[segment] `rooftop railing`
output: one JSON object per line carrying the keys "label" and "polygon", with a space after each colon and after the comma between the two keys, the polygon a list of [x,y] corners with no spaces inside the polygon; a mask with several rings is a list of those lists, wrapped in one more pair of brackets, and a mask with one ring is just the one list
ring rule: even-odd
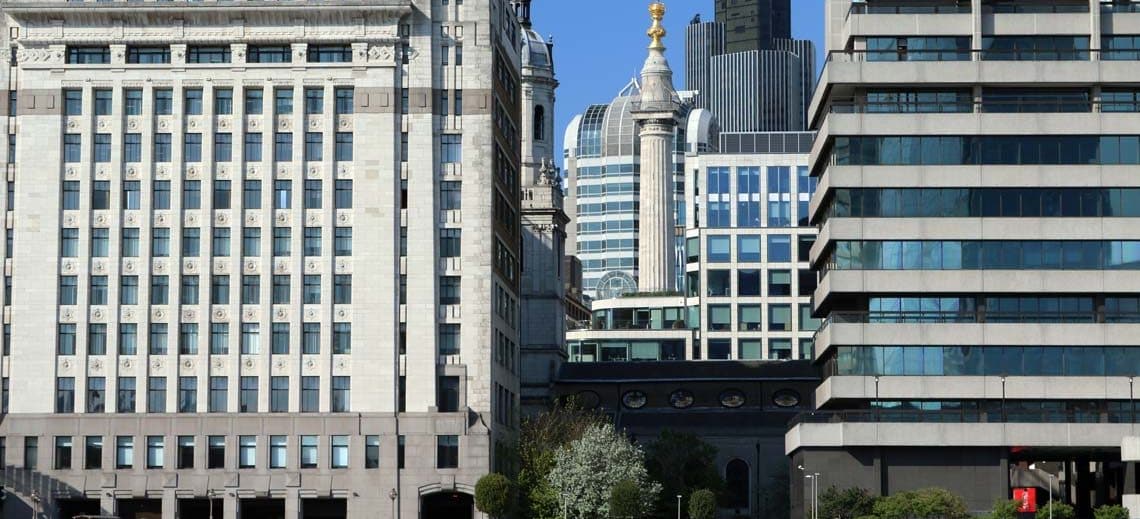
{"label": "rooftop railing", "polygon": [[1057,96],[1026,99],[999,99],[936,101],[869,101],[852,98],[833,100],[829,107],[830,113],[845,114],[890,114],[973,113],[1047,113],[1140,112],[1140,100],[1119,101],[1115,100],[1080,100]]}
{"label": "rooftop railing", "polygon": [[937,410],[903,409],[877,409],[803,412],[797,415],[788,423],[789,428],[799,424],[870,423],[1061,423],[1132,423],[1136,421],[1136,416],[1126,410],[1120,411],[1086,410],[983,410],[975,409]]}
{"label": "rooftop railing", "polygon": [[821,330],[832,323],[841,324],[943,324],[966,323],[1010,324],[1045,324],[1108,323],[1113,324],[1140,323],[1140,312],[1080,311],[1022,311],[1018,312],[1000,311],[976,311],[964,310],[947,312],[941,311],[841,311],[830,313],[821,326]]}
{"label": "rooftop railing", "polygon": [[851,63],[858,62],[929,62],[952,61],[1088,61],[1092,60],[1109,61],[1140,61],[1140,49],[994,49],[854,49],[829,51],[827,62]]}

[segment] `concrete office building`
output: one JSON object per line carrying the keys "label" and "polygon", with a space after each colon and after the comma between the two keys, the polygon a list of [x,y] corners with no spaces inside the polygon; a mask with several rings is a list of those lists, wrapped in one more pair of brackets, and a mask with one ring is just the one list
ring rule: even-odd
{"label": "concrete office building", "polygon": [[[1138,242],[1140,135],[1136,61],[1140,56],[1140,3],[1077,0],[865,1],[828,0],[826,17],[829,58],[812,104],[812,127],[818,129],[811,166],[821,188],[811,202],[812,220],[821,230],[810,257],[820,276],[814,299],[816,315],[828,319],[815,338],[815,361],[825,377],[814,398],[818,410],[794,423],[785,439],[792,466],[821,475],[820,488],[860,486],[880,495],[937,485],[963,496],[972,512],[984,511],[1018,487],[1037,487],[1041,501],[1049,493],[1074,505],[1080,518],[1100,504],[1124,502],[1138,515],[1134,450],[1122,459],[1122,441],[1137,434],[1134,378],[1140,374]],[[804,479],[792,477],[794,517],[804,512]]]}
{"label": "concrete office building", "polygon": [[0,425],[5,517],[68,517],[80,513],[172,517],[262,517],[472,517],[472,489],[479,476],[502,467],[518,426],[520,99],[520,24],[505,0],[434,1],[158,2],[9,0],[4,4],[0,77],[11,102],[5,103],[6,223],[3,357],[4,413]]}
{"label": "concrete office building", "polygon": [[807,126],[806,115],[815,82],[815,47],[812,41],[790,39],[790,2],[786,0],[716,0],[716,21],[703,23],[697,15],[686,28],[686,88],[694,91],[693,106],[710,110],[724,132],[775,132],[804,131]]}

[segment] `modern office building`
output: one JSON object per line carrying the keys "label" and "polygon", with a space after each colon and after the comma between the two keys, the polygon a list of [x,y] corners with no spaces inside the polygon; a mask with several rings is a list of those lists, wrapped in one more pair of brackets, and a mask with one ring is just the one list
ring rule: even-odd
{"label": "modern office building", "polygon": [[1,80],[9,102],[3,104],[6,173],[2,369],[4,413],[0,421],[5,517],[70,517],[79,513],[139,517],[303,517],[473,517],[472,491],[478,477],[505,466],[507,448],[517,433],[519,385],[520,104],[520,25],[504,0],[437,1],[160,2],[9,0],[3,5]]}
{"label": "modern office building", "polygon": [[724,132],[775,132],[804,131],[807,126],[807,108],[810,103],[816,75],[814,43],[809,40],[794,40],[790,34],[790,2],[786,0],[716,0],[716,21],[702,22],[698,16],[686,27],[686,88],[694,92],[693,106],[710,110]]}
{"label": "modern office building", "polygon": [[[1137,61],[1140,56],[1140,2],[1058,1],[828,1],[826,14],[828,61],[812,104],[812,127],[820,131],[812,150],[811,172],[821,186],[809,206],[821,233],[809,256],[820,277],[814,300],[816,315],[827,319],[815,339],[815,361],[825,377],[814,398],[818,411],[795,422],[785,438],[792,465],[822,479],[819,488],[861,486],[878,495],[938,485],[964,497],[971,511],[984,511],[1019,487],[1036,487],[1039,500],[1049,494],[1075,505],[1078,517],[1090,517],[1092,506],[1125,502],[1137,516],[1135,450],[1121,449],[1137,432],[1134,380],[1140,374],[1138,242],[1140,138]],[[803,511],[803,479],[792,477],[794,517]]]}
{"label": "modern office building", "polygon": [[816,180],[808,175],[808,154],[812,141],[812,133],[720,134],[719,152],[688,153],[685,164],[685,196],[693,210],[684,221],[685,257],[679,268],[684,272],[683,290],[674,295],[639,295],[593,300],[591,321],[575,323],[567,335],[570,362],[612,362],[665,360],[781,360],[810,358],[812,334],[820,322],[812,317],[810,297],[817,285],[807,259],[817,231],[808,225],[807,208]]}

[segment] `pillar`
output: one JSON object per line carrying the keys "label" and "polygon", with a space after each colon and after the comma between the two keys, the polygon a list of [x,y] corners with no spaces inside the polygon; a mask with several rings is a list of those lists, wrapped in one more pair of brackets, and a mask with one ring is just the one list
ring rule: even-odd
{"label": "pillar", "polygon": [[640,184],[638,289],[642,292],[655,292],[674,290],[674,254],[673,173],[672,163],[674,134],[672,120],[648,120],[643,123],[640,133]]}

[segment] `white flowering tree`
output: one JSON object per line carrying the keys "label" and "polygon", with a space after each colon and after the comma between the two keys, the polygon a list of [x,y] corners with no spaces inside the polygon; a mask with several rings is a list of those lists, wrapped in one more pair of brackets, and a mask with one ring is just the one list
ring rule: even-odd
{"label": "white flowering tree", "polygon": [[622,480],[632,481],[640,488],[643,508],[647,511],[651,510],[654,502],[662,487],[650,479],[644,464],[644,454],[640,448],[630,443],[626,437],[616,432],[611,424],[593,425],[585,431],[581,438],[561,448],[556,452],[553,470],[548,474],[548,479],[559,500],[559,505],[566,511],[568,516],[579,519],[609,518],[611,489]]}

